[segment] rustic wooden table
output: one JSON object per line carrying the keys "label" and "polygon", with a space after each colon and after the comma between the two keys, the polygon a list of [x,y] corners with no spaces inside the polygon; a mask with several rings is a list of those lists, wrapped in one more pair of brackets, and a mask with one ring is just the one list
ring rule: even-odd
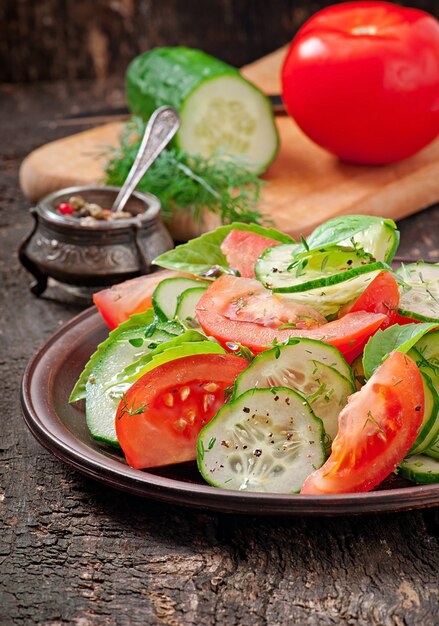
{"label": "rustic wooden table", "polygon": [[[46,452],[30,435],[22,419],[19,398],[20,379],[28,359],[53,332],[80,309],[48,298],[37,299],[29,293],[30,278],[17,261],[17,245],[31,229],[30,207],[19,191],[17,175],[20,162],[32,148],[81,128],[64,124],[61,116],[122,104],[123,93],[120,85],[58,84],[0,88],[0,261],[1,343],[0,366],[3,391],[0,396],[2,422],[0,503],[2,531],[0,535],[1,583],[0,624],[153,625],[232,625],[342,624],[393,626],[439,625],[439,509],[363,517],[288,519],[211,514],[150,501],[120,493],[81,476]],[[439,206],[401,222],[401,254],[439,260]]]}

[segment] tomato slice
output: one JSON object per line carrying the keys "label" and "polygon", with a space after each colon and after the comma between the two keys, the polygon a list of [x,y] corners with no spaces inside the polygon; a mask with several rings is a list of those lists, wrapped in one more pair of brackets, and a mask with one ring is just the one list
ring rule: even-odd
{"label": "tomato slice", "polygon": [[424,410],[424,395],[421,375],[414,361],[401,352],[393,352],[379,368],[362,389],[351,396],[339,416],[339,431],[333,442],[331,455],[324,465],[307,478],[301,490],[302,494],[331,494],[369,491],[387,477],[404,457],[414,442],[422,422]]}
{"label": "tomato slice", "polygon": [[93,299],[94,303],[98,309],[106,324],[112,329],[128,319],[131,315],[143,312],[152,306],[152,295],[156,287],[163,279],[168,278],[182,276],[187,276],[187,274],[170,270],[164,270],[152,274],[144,275],[128,280],[104,290],[98,292],[94,294]]}
{"label": "tomato slice", "polygon": [[163,364],[148,372],[137,381],[122,398],[116,414],[116,431],[119,442],[125,454],[128,464],[138,469],[155,467],[188,461],[196,459],[196,446],[198,434],[202,427],[210,421],[224,403],[224,391],[249,364],[246,360],[237,356],[220,354],[198,354],[185,357]]}
{"label": "tomato slice", "polygon": [[394,277],[388,272],[380,272],[360,296],[352,303],[346,305],[339,311],[339,318],[350,312],[365,311],[384,314],[386,317],[381,326],[382,330],[395,323],[398,314],[397,310],[400,297],[398,284]]}
{"label": "tomato slice", "polygon": [[[274,341],[283,342],[292,337],[306,337],[322,340],[335,346],[344,354],[363,347],[368,338],[379,328],[386,316],[382,314],[363,312],[350,313],[341,319],[327,323],[319,313],[310,307],[277,297],[255,280],[239,278],[225,274],[210,285],[197,304],[196,311],[199,322],[206,334],[214,336],[224,347],[229,342],[239,343],[258,353],[272,346]],[[282,328],[285,323],[294,327]]]}
{"label": "tomato slice", "polygon": [[254,267],[259,256],[268,248],[279,244],[280,242],[272,239],[252,232],[232,229],[221,244],[221,250],[226,257],[230,267],[239,271],[241,277],[251,278],[255,277]]}

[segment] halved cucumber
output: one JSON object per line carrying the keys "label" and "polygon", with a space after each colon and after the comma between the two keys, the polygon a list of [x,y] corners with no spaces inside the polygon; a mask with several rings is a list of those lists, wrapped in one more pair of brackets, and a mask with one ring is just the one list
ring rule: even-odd
{"label": "halved cucumber", "polygon": [[233,398],[237,397],[249,389],[281,386],[290,388],[298,392],[306,398],[315,414],[321,419],[326,433],[332,440],[338,432],[338,415],[347,402],[347,399],[355,390],[351,369],[337,349],[320,341],[301,338],[291,340],[291,345],[279,346],[261,353],[252,361],[246,370],[240,374],[235,383]]}
{"label": "halved cucumber", "polygon": [[207,286],[203,286],[201,287],[194,287],[187,289],[178,296],[175,317],[183,323],[188,322],[192,324],[195,320],[197,326],[199,325],[196,317],[195,308],[200,298],[207,288]]}
{"label": "halved cucumber", "polygon": [[389,219],[383,219],[378,217],[361,215],[346,215],[329,220],[318,226],[308,238],[307,243],[310,250],[333,244],[352,246],[353,243],[372,255],[375,260],[390,263],[397,249],[400,237],[394,221]]}
{"label": "halved cucumber", "polygon": [[234,490],[275,493],[294,493],[299,492],[307,476],[322,465],[325,459],[325,451],[323,441],[323,426],[321,420],[314,415],[309,405],[303,397],[290,389],[279,387],[271,389],[253,389],[246,392],[233,401],[223,406],[210,423],[201,430],[198,440],[198,467],[205,480],[215,486]]}
{"label": "halved cucumber", "polygon": [[[141,356],[154,350],[157,346],[157,342],[164,342],[173,337],[169,333],[162,331],[157,331],[150,337],[138,345],[139,333],[137,328],[121,334],[107,345],[97,365],[94,369],[86,384],[86,418],[88,427],[92,437],[115,447],[119,446],[115,430],[114,419],[119,401],[122,394],[115,394],[107,392],[107,388],[115,380],[118,373],[131,362],[135,361]],[[136,344],[131,343],[135,339]]]}
{"label": "halved cucumber", "polygon": [[237,69],[201,51],[183,47],[164,47],[154,49],[135,58],[128,67],[126,78],[126,91],[128,103],[132,112],[148,119],[157,107],[168,104],[174,106],[180,112],[181,126],[175,140],[177,147],[187,152],[208,157],[218,151],[227,154],[240,155],[255,172],[263,172],[274,158],[278,149],[278,137],[271,105],[266,96],[254,85],[241,76]]}
{"label": "halved cucumber", "polygon": [[439,439],[435,439],[437,440],[431,444],[424,452],[425,455],[432,458],[437,459],[439,460]]}
{"label": "halved cucumber", "polygon": [[157,316],[162,320],[171,320],[175,317],[178,300],[178,297],[186,290],[190,288],[200,287],[200,281],[188,278],[180,277],[175,278],[170,278],[162,280],[155,289],[152,296],[152,303]]}
{"label": "halved cucumber", "polygon": [[423,455],[416,455],[405,459],[398,467],[399,473],[400,475],[416,484],[430,484],[439,482],[439,460],[433,459]]}
{"label": "halved cucumber", "polygon": [[423,321],[439,321],[439,264],[433,264],[421,262],[413,264],[402,265],[396,271],[403,283],[400,287],[400,301],[398,311],[401,315]]}

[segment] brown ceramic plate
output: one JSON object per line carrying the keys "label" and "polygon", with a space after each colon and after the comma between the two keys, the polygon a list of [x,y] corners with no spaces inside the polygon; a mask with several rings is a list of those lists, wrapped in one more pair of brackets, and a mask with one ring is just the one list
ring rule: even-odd
{"label": "brown ceramic plate", "polygon": [[358,514],[387,511],[399,511],[439,505],[439,485],[414,486],[395,478],[385,483],[380,490],[368,493],[330,496],[313,496],[245,493],[214,488],[204,483],[197,471],[195,463],[187,463],[149,471],[139,471],[128,466],[121,454],[92,440],[87,431],[83,406],[68,404],[69,394],[90,355],[107,334],[107,330],[95,308],[89,309],[73,319],[50,338],[29,363],[22,382],[22,405],[27,425],[38,441],[58,458],[86,475],[113,487],[138,495],[187,506],[232,513],[295,515],[323,515]]}

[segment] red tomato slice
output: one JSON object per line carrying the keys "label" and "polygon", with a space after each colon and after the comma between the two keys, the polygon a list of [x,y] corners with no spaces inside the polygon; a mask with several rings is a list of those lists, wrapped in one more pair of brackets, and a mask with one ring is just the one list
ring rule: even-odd
{"label": "red tomato slice", "polygon": [[128,280],[104,290],[97,292],[93,297],[93,301],[107,325],[112,329],[128,319],[131,315],[143,312],[152,306],[152,295],[158,283],[167,278],[182,276],[188,276],[185,274],[170,270],[164,270],[152,274],[144,275]]}
{"label": "red tomato slice", "polygon": [[394,323],[399,325],[403,325],[415,323],[421,323],[421,321],[404,316],[403,316],[398,313],[397,314]]}
{"label": "red tomato slice", "polygon": [[360,296],[353,303],[345,305],[339,312],[339,317],[351,312],[361,311],[365,311],[385,314],[387,319],[385,319],[380,327],[382,330],[395,323],[398,314],[397,310],[400,298],[398,284],[394,277],[388,272],[380,272]]}
{"label": "red tomato slice", "polygon": [[[206,334],[214,336],[224,347],[229,342],[239,343],[258,353],[272,346],[274,341],[282,342],[292,337],[305,337],[323,340],[338,348],[343,354],[348,353],[359,347],[363,347],[368,338],[380,327],[386,315],[363,312],[350,313],[341,319],[326,323],[320,314],[309,307],[284,299],[280,299],[267,290],[257,281],[224,275],[211,284],[197,304],[196,311],[199,322]],[[295,328],[278,328],[288,322],[297,324]],[[254,304],[250,299],[255,297]]]}
{"label": "red tomato slice", "polygon": [[239,271],[240,275],[247,278],[254,278],[255,274],[254,269],[255,264],[259,256],[268,248],[279,244],[281,242],[251,232],[238,230],[234,229],[226,236],[221,245],[221,250],[226,257],[230,267]]}
{"label": "red tomato slice", "polygon": [[360,391],[351,396],[339,416],[339,431],[333,442],[331,455],[324,465],[308,477],[300,492],[304,494],[331,494],[369,491],[387,477],[404,457],[414,442],[422,422],[424,410],[424,395],[421,375],[415,363],[407,355],[394,351]]}
{"label": "red tomato slice", "polygon": [[224,403],[224,391],[249,364],[245,359],[233,355],[211,354],[199,354],[185,357],[163,364],[148,372],[135,383],[122,398],[116,414],[116,431],[119,442],[125,454],[128,464],[138,469],[155,467],[188,461],[196,459],[196,445],[199,432],[204,425],[210,421]]}

